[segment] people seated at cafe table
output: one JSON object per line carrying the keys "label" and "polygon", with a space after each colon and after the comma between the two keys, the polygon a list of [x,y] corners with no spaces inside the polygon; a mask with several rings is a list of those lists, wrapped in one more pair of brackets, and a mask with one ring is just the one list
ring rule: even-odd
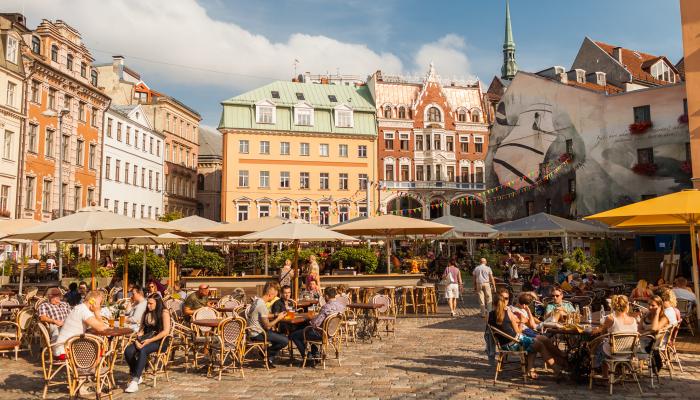
{"label": "people seated at cafe table", "polygon": [[288,345],[288,337],[272,330],[279,322],[283,320],[287,313],[286,311],[282,311],[272,320],[268,319],[270,314],[266,303],[277,297],[278,292],[277,288],[278,282],[267,282],[263,288],[263,293],[261,297],[256,297],[246,313],[246,319],[249,330],[248,335],[248,339],[252,341],[265,341],[265,333],[270,344],[268,351],[268,367],[275,368],[273,363],[280,350],[284,348]]}
{"label": "people seated at cafe table", "polygon": [[154,281],[151,281],[146,284],[146,291],[145,296],[148,297],[153,296],[157,296],[162,298],[162,294],[161,293],[158,289],[158,287]]}
{"label": "people seated at cafe table", "polygon": [[646,280],[640,279],[635,287],[632,291],[630,297],[631,301],[646,301],[654,295],[648,284]]}
{"label": "people seated at cafe table", "polygon": [[672,289],[677,299],[687,300],[693,303],[697,302],[696,296],[688,286],[688,282],[686,278],[681,276],[675,279],[674,285]]}
{"label": "people seated at cafe table", "polygon": [[131,290],[130,305],[129,309],[125,313],[127,325],[133,330],[131,331],[137,332],[140,330],[143,317],[147,307],[146,297],[144,295],[142,288],[139,286],[134,286]]}
{"label": "people seated at cafe table", "polygon": [[544,319],[550,320],[554,322],[558,322],[563,317],[571,313],[575,312],[575,307],[569,302],[564,300],[563,295],[564,292],[559,288],[554,288],[552,291],[552,302],[546,306],[545,310]]}
{"label": "people seated at cafe table", "polygon": [[681,314],[677,308],[677,300],[674,291],[666,287],[660,287],[654,292],[663,300],[663,311],[666,316],[671,324],[674,325],[681,321]]}
{"label": "people seated at cafe table", "polygon": [[52,288],[49,288],[46,293],[47,301],[40,305],[37,313],[40,321],[44,323],[48,329],[51,342],[53,342],[58,338],[60,328],[71,311],[71,307],[67,302],[63,301],[60,289],[56,287]]}
{"label": "people seated at cafe table", "polygon": [[186,320],[189,320],[194,312],[200,308],[208,306],[210,302],[209,299],[209,286],[206,284],[200,284],[197,291],[190,294],[186,299],[183,305],[183,314]]}
{"label": "people seated at cafe table", "polygon": [[534,316],[530,308],[531,305],[534,300],[532,295],[529,293],[521,293],[518,298],[515,304],[509,307],[516,317],[522,334],[531,337],[535,337],[539,334],[535,330],[540,321]]}
{"label": "people seated at cafe table", "polygon": [[69,290],[64,294],[64,301],[72,307],[76,306],[76,305],[80,304],[81,300],[81,296],[78,290],[78,284],[75,282],[71,282],[68,287]]}
{"label": "people seated at cafe table", "polygon": [[70,338],[74,336],[86,333],[89,328],[94,331],[101,332],[109,327],[103,323],[101,315],[101,305],[104,299],[102,291],[89,291],[85,297],[84,302],[74,307],[64,321],[56,341],[58,345],[54,346],[54,355],[60,359],[65,359],[65,349],[63,344]]}
{"label": "people seated at cafe table", "polygon": [[[324,291],[324,297],[326,302],[315,317],[309,321],[309,326],[316,328],[306,331],[306,338],[314,340],[320,340],[322,334],[320,330],[323,326],[324,321],[332,314],[341,313],[345,312],[346,306],[344,302],[337,300],[337,290],[333,287],[327,287]],[[299,329],[290,334],[290,339],[294,343],[303,359],[306,353],[306,344],[304,336],[305,329]],[[311,366],[315,366],[317,358],[320,358],[317,347],[312,345],[310,357],[311,361]]]}
{"label": "people seated at cafe table", "polygon": [[508,338],[501,335],[496,335],[497,345],[506,350],[515,351],[523,348],[527,353],[527,370],[528,374],[531,379],[537,379],[538,375],[535,371],[534,363],[536,354],[539,353],[547,365],[554,370],[556,376],[560,377],[567,364],[566,357],[549,338],[539,335],[533,337],[527,336],[523,333],[519,323],[519,319],[508,306],[509,294],[506,290],[498,293],[493,311],[488,314],[488,324],[508,335],[516,339],[515,343]]}
{"label": "people seated at cafe table", "polygon": [[187,295],[185,290],[184,289],[184,283],[185,282],[181,283],[178,282],[173,285],[173,291],[170,296],[174,299],[179,300],[183,300],[187,298]]}
{"label": "people seated at cafe table", "polygon": [[312,280],[307,282],[306,287],[306,292],[311,295],[314,299],[319,300],[320,300],[321,296],[320,288],[315,280]]}
{"label": "people seated at cafe table", "polygon": [[574,274],[570,273],[568,273],[563,282],[560,283],[560,288],[563,290],[568,293],[572,293],[574,290],[574,283],[573,285]]}
{"label": "people seated at cafe table", "polygon": [[124,352],[124,358],[129,366],[131,380],[128,386],[125,390],[126,393],[132,393],[138,391],[138,386],[142,381],[142,375],[147,363],[149,354],[153,353],[158,351],[163,340],[168,340],[171,325],[170,314],[166,307],[163,305],[162,297],[154,295],[150,295],[147,300],[142,301],[146,304],[146,310],[143,314],[136,340],[127,347]]}
{"label": "people seated at cafe table", "polygon": [[[613,295],[611,299],[610,306],[613,312],[607,316],[602,325],[593,329],[591,335],[622,333],[638,333],[638,324],[636,318],[629,314],[629,302],[627,296],[623,295]],[[611,355],[611,351],[609,342],[606,338],[596,350],[596,355],[593,362],[593,368],[602,368],[602,375],[607,378],[608,374],[608,366],[604,361],[606,357]]]}

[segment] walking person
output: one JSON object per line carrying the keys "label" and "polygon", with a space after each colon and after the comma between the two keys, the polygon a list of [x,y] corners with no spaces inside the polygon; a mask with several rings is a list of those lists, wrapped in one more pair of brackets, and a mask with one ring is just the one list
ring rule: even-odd
{"label": "walking person", "polygon": [[445,296],[448,302],[453,318],[456,314],[457,301],[460,295],[463,285],[460,271],[459,271],[453,259],[448,264],[443,273],[443,279],[447,281],[448,283],[445,289]]}
{"label": "walking person", "polygon": [[474,283],[474,291],[478,294],[482,318],[486,318],[488,312],[492,311],[492,288],[494,291],[496,287],[492,269],[487,265],[487,261],[485,258],[481,258],[480,263],[473,271]]}

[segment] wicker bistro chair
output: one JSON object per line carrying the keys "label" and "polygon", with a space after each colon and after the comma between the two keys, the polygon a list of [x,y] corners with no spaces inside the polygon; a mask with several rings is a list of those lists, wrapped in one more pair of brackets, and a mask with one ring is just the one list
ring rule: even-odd
{"label": "wicker bistro chair", "polygon": [[0,340],[15,340],[19,342],[19,346],[14,349],[15,353],[15,359],[17,359],[17,353],[23,351],[29,351],[32,355],[32,336],[34,332],[34,326],[35,322],[33,309],[29,308],[24,308],[19,311],[16,316],[14,322],[6,321],[0,321]]}
{"label": "wicker bistro chair", "polygon": [[[324,370],[326,365],[326,360],[331,346],[335,352],[335,356],[338,361],[339,366],[341,365],[340,356],[341,343],[340,332],[341,323],[343,318],[341,314],[337,313],[327,316],[322,325],[321,329],[310,326],[305,327],[303,332],[306,349],[302,365],[305,368],[311,345],[315,345],[319,347],[321,356],[321,360]],[[320,334],[321,339],[311,339],[306,336],[312,331],[315,331]]]}
{"label": "wicker bistro chair", "polygon": [[517,339],[505,333],[491,325],[487,326],[490,331],[495,344],[496,362],[494,380],[494,384],[496,384],[500,372],[505,371],[504,366],[508,361],[508,356],[517,356],[519,360],[520,368],[522,371],[524,382],[527,383],[527,352],[519,345],[517,350],[508,350],[503,348],[506,346],[501,346],[498,338],[501,337],[508,339],[510,341],[505,345],[509,345],[519,343]]}
{"label": "wicker bistro chair", "polygon": [[175,328],[173,323],[171,323],[171,328],[169,334],[161,340],[158,351],[150,354],[149,353],[147,367],[144,372],[152,376],[153,376],[153,387],[155,388],[157,384],[157,378],[161,375],[165,376],[166,381],[169,381],[169,376],[168,367],[173,351]]}
{"label": "wicker bistro chair", "polygon": [[264,363],[265,367],[269,370],[268,355],[268,348],[270,344],[267,339],[267,334],[264,329],[262,332],[263,341],[254,340],[250,340],[250,336],[258,336],[257,334],[251,335],[251,327],[245,327],[245,333],[246,333],[244,342],[243,347],[244,348],[242,358],[241,369],[243,362],[248,361],[253,361],[254,359],[248,357],[249,354],[256,351],[260,354]]}
{"label": "wicker bistro chair", "polygon": [[[637,356],[640,335],[637,333],[615,333],[600,336],[588,343],[591,363],[593,363],[599,347],[603,345],[607,339],[610,347],[610,355],[605,357],[604,361],[608,366],[608,380],[610,395],[613,395],[613,385],[618,382],[624,382],[628,375],[631,375],[638,387],[641,395],[643,393],[640,382],[638,378],[638,369],[632,364]],[[589,376],[589,389],[592,389],[593,379],[600,376],[595,374],[593,369]]]}
{"label": "wicker bistro chair", "polygon": [[80,388],[87,384],[94,383],[95,387],[96,397],[99,399],[105,387],[108,389],[108,396],[112,400],[112,385],[109,375],[109,368],[107,364],[108,354],[105,353],[105,340],[100,337],[88,334],[70,337],[65,344],[66,353],[69,389],[69,394],[71,398],[77,398]]}
{"label": "wicker bistro chair", "polygon": [[[672,366],[667,353],[667,346],[670,339],[673,327],[668,327],[654,334],[640,335],[640,344],[644,342],[651,343],[651,352],[649,353],[645,352],[643,348],[640,347],[637,352],[636,357],[639,363],[641,369],[642,366],[646,366],[649,374],[651,388],[654,388],[654,381],[655,379],[660,382],[658,373],[655,372],[655,368],[659,370],[665,367],[669,369],[669,374],[672,380]],[[656,365],[656,361],[653,355],[655,351],[658,352],[662,361],[662,365]]]}
{"label": "wicker bistro chair", "polygon": [[[200,326],[193,324],[192,327],[193,336],[191,340],[193,348],[194,365],[197,366],[199,355],[205,353],[209,342],[209,336],[214,333],[213,328]],[[214,309],[210,307],[203,307],[196,310],[192,315],[192,320],[205,319],[214,319],[220,317],[219,313]]]}
{"label": "wicker bistro chair", "polygon": [[678,333],[680,329],[680,324],[677,324],[672,327],[669,341],[667,344],[667,351],[668,357],[672,362],[676,363],[681,373],[683,373],[683,367],[677,353],[676,346],[676,340]]}
{"label": "wicker bistro chair", "polygon": [[687,329],[694,337],[694,326],[697,326],[697,318],[695,310],[695,305],[693,302],[683,299],[678,298],[677,301],[677,307],[681,313],[681,319],[680,324],[682,329]]}
{"label": "wicker bistro chair", "polygon": [[[356,313],[351,309],[346,307],[345,311],[344,311],[340,329],[341,339],[347,343],[352,336],[352,341],[356,342],[357,324]],[[350,304],[351,300],[349,296],[339,296],[336,300],[342,303],[346,306]]]}
{"label": "wicker bistro chair", "polygon": [[4,316],[11,315],[13,311],[9,310],[3,309],[3,306],[8,305],[12,305],[12,306],[20,304],[18,300],[15,298],[7,298],[0,300],[0,318],[3,318]]}
{"label": "wicker bistro chair", "polygon": [[217,331],[218,333],[213,339],[211,345],[210,361],[207,376],[210,376],[214,370],[218,370],[218,380],[221,380],[223,371],[239,369],[242,377],[244,377],[243,367],[244,349],[244,341],[246,329],[246,322],[243,318],[237,317],[233,317],[224,320],[220,323]]}
{"label": "wicker bistro chair", "polygon": [[[378,325],[384,324],[386,335],[388,338],[390,331],[395,339],[396,336],[396,310],[393,305],[390,297],[383,295],[375,295],[372,300],[373,305],[374,303],[382,306],[375,310]],[[382,338],[378,334],[377,337]]]}
{"label": "wicker bistro chair", "polygon": [[53,354],[53,348],[56,344],[52,345],[49,331],[43,323],[37,323],[37,330],[41,339],[42,352],[41,353],[42,369],[44,381],[44,386],[42,398],[46,398],[49,387],[60,385],[68,385],[67,376],[65,380],[58,381],[55,379],[60,372],[67,372],[67,360],[55,360]]}
{"label": "wicker bistro chair", "polygon": [[219,301],[218,306],[222,308],[234,308],[234,312],[225,312],[226,317],[234,317],[235,311],[235,309],[241,306],[241,302],[232,297],[233,296],[228,295],[223,298]]}
{"label": "wicker bistro chair", "polygon": [[173,333],[170,346],[171,350],[171,358],[174,358],[176,350],[182,350],[184,356],[185,372],[187,372],[190,366],[189,359],[190,352],[191,354],[192,352],[194,361],[193,363],[195,368],[197,368],[197,360],[194,343],[194,338],[197,336],[191,328],[173,320],[171,323],[173,327]]}
{"label": "wicker bistro chair", "polygon": [[15,360],[17,360],[20,349],[21,343],[22,331],[20,325],[15,322],[9,321],[0,321],[0,341],[8,341],[13,343],[15,347],[5,350],[0,350],[0,354],[6,353],[9,354],[14,353]]}

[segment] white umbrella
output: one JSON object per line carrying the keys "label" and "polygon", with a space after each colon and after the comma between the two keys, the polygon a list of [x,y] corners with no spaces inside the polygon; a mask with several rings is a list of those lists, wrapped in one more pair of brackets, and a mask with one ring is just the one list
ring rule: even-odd
{"label": "white umbrella", "polygon": [[180,231],[180,235],[191,237],[209,236],[208,231],[216,229],[222,225],[221,223],[201,217],[195,215],[186,217],[170,221],[164,224],[175,230]]}
{"label": "white umbrella", "polygon": [[[32,219],[9,219],[0,221],[0,237],[5,237],[12,234],[27,228],[42,224],[44,222]],[[21,261],[20,266],[19,294],[22,295],[24,272],[24,265]],[[29,241],[18,239],[3,239],[2,242],[13,244],[21,244],[26,245]],[[4,278],[4,266],[0,266],[2,269],[2,278]],[[2,280],[0,280],[0,288],[2,285]],[[24,251],[26,251],[26,246],[23,246]]]}

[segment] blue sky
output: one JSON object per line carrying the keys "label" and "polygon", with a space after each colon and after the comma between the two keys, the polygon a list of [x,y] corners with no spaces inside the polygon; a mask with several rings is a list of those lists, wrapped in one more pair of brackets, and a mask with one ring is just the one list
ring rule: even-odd
{"label": "blue sky", "polygon": [[[42,18],[62,19],[79,29],[98,62],[109,61],[111,54],[126,55],[128,65],[141,72],[145,81],[158,90],[173,95],[200,112],[206,125],[216,126],[220,113],[220,101],[275,79],[289,79],[292,75],[294,58],[299,60],[299,70],[317,73],[334,72],[367,75],[379,68],[390,73],[423,74],[430,60],[434,61],[439,73],[451,77],[478,77],[487,85],[500,68],[504,25],[504,0],[423,1],[413,0],[360,1],[284,0],[233,1],[225,0],[99,0],[5,0],[3,11],[25,11],[31,28]],[[589,0],[585,1],[511,0],[511,13],[519,66],[524,70],[535,71],[554,65],[570,66],[584,36],[653,54],[666,55],[675,63],[682,55],[678,0]]]}

